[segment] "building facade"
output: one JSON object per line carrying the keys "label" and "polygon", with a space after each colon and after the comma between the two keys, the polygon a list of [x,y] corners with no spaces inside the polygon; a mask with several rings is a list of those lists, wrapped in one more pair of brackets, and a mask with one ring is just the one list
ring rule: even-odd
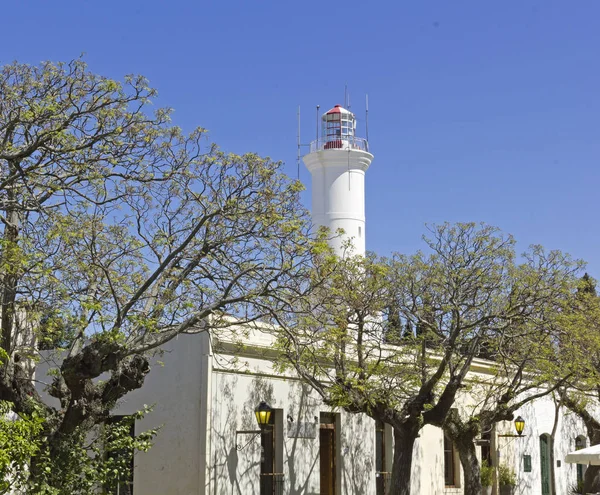
{"label": "building facade", "polygon": [[[384,495],[391,468],[394,435],[388,425],[379,425],[364,414],[351,414],[325,406],[313,390],[292,375],[284,375],[274,370],[271,362],[273,338],[268,332],[252,331],[242,353],[235,333],[211,341],[208,335],[182,336],[170,343],[148,377],[144,388],[130,394],[119,407],[118,414],[130,414],[149,404],[153,405],[153,412],[135,425],[138,432],[160,426],[160,431],[151,451],[135,455],[133,493],[153,495],[165,494],[258,495],[262,493],[293,495],[335,494],[340,495]],[[488,457],[493,465],[507,464],[516,472],[518,484],[516,494],[550,494],[549,438],[554,427],[555,404],[549,397],[534,402],[517,412],[526,420],[523,437],[503,437],[498,435],[515,433],[512,423],[503,424],[485,437],[491,442],[478,448],[479,459]],[[425,426],[413,450],[412,494],[462,494],[462,472],[457,453],[438,427]],[[555,459],[556,495],[570,495],[585,467],[563,463],[566,453],[586,444],[585,428],[578,418],[560,411],[555,437]],[[254,410],[262,400],[273,407],[272,434],[266,439],[258,433]],[[471,401],[467,395],[459,398],[458,407],[468,408]],[[474,363],[485,374],[485,362]]]}

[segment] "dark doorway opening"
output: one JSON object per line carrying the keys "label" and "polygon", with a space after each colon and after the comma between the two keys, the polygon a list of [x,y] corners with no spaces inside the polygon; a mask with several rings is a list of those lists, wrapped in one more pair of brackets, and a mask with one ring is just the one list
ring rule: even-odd
{"label": "dark doorway opening", "polygon": [[321,413],[320,418],[320,495],[335,495],[336,491],[336,429],[335,414],[329,413]]}

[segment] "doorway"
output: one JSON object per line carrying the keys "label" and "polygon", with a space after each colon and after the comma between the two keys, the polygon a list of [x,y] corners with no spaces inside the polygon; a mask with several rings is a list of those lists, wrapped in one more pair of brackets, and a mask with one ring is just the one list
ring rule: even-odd
{"label": "doorway", "polygon": [[320,413],[320,495],[336,495],[336,427],[335,414],[329,413]]}
{"label": "doorway", "polygon": [[[577,486],[582,487],[583,485],[586,466],[582,464],[576,464],[577,480]],[[586,437],[582,435],[576,437],[575,442],[575,447],[577,451],[586,447]]]}
{"label": "doorway", "polygon": [[550,452],[550,437],[547,433],[540,436],[540,459],[541,477],[541,481],[542,495],[552,495],[550,476],[550,471],[551,467],[550,460],[551,459]]}

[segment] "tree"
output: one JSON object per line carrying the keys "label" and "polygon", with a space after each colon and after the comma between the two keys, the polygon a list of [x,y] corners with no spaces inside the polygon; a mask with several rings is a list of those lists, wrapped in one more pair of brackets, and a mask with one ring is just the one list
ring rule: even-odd
{"label": "tree", "polygon": [[[187,134],[169,124],[169,110],[147,111],[156,93],[143,77],[126,77],[124,84],[91,73],[80,59],[67,64],[5,65],[0,72],[0,219],[0,346],[8,357],[0,366],[0,400],[9,401],[17,414],[30,417],[35,413],[44,420],[37,453],[32,457],[30,482],[63,492],[62,481],[70,476],[69,452],[97,425],[104,424],[118,399],[142,386],[149,369],[148,355],[179,334],[218,330],[222,327],[271,317],[283,308],[286,292],[309,265],[311,243],[307,237],[308,217],[299,202],[300,185],[281,174],[281,164],[253,154],[225,154],[206,140],[203,128]],[[60,401],[60,409],[47,405],[30,379],[40,357],[35,340],[45,349],[55,348],[52,358],[56,362],[49,394]],[[40,467],[47,456],[55,461],[51,474],[44,474]],[[104,372],[110,376],[104,382],[97,379]]]}
{"label": "tree", "polygon": [[[353,412],[361,412],[391,425],[394,433],[394,453],[390,494],[409,495],[413,445],[420,429],[427,424],[444,427],[453,410],[459,391],[465,387],[465,377],[485,344],[500,346],[513,328],[537,325],[562,296],[578,265],[558,253],[546,253],[539,247],[532,247],[520,263],[516,261],[513,239],[490,226],[470,224],[444,224],[430,229],[431,237],[425,239],[429,253],[419,252],[413,256],[395,255],[391,260],[374,257],[335,259],[327,256],[317,265],[318,277],[328,278],[328,284],[314,294],[310,307],[291,316],[282,323],[283,333],[280,348],[284,358],[321,396],[326,403]],[[402,322],[418,330],[406,336],[399,345],[388,345],[383,337],[389,325],[382,317],[391,306]],[[481,488],[477,463],[469,472],[478,477],[466,479],[468,493]],[[471,455],[474,451],[467,445],[460,456],[472,462]]]}
{"label": "tree", "polygon": [[[577,368],[575,379],[565,384],[560,389],[560,398],[561,404],[581,419],[585,426],[590,445],[600,444],[600,422],[595,413],[600,396],[600,299],[597,294],[595,280],[585,273],[579,282],[576,294],[570,304],[566,306],[560,322],[566,337],[560,340],[559,349],[570,349],[573,354],[571,361]],[[586,470],[584,480],[584,493],[592,493],[600,490],[600,466],[589,466]]]}
{"label": "tree", "polygon": [[[453,442],[459,454],[464,475],[464,495],[476,495],[480,493],[480,465],[476,455],[476,439],[484,432],[490,432],[498,422],[513,420],[516,411],[531,402],[559,391],[575,374],[568,360],[562,359],[555,351],[556,335],[553,331],[551,308],[545,303],[546,309],[542,318],[531,318],[529,324],[523,325],[516,324],[495,337],[486,348],[487,358],[491,359],[486,363],[487,373],[482,376],[472,376],[463,393],[469,396],[468,405],[460,409],[454,408],[443,423],[443,430]],[[561,297],[568,298],[569,288],[563,285],[563,296],[558,290],[556,296],[556,311],[560,306]]]}

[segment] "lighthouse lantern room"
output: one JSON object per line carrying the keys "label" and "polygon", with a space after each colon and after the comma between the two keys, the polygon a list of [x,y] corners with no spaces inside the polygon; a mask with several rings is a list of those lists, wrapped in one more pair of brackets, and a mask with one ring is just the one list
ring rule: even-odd
{"label": "lighthouse lantern room", "polygon": [[[337,104],[335,107],[323,114],[321,121],[321,137],[311,143],[310,152],[302,158],[312,177],[312,210],[313,222],[317,225],[329,228],[332,236],[331,245],[339,256],[354,255],[365,255],[365,204],[364,183],[365,173],[374,156],[368,152],[368,140],[356,136],[356,119],[354,114]],[[347,250],[347,240],[351,242],[352,248]]]}

